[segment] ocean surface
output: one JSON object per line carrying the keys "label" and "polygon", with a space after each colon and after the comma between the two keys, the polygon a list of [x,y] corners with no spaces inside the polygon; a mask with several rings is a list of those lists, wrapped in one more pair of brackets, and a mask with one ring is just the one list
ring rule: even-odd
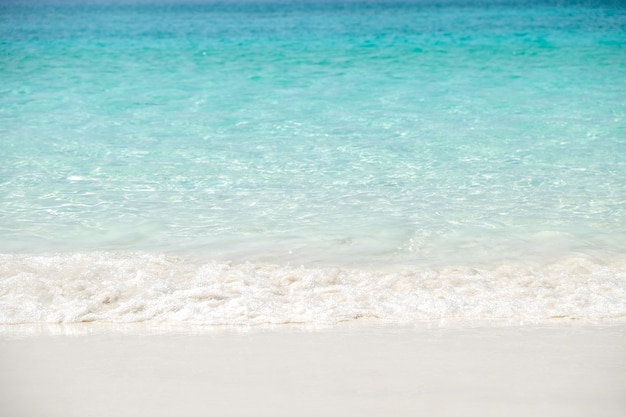
{"label": "ocean surface", "polygon": [[365,318],[396,324],[448,319],[530,321],[534,320],[626,320],[626,6],[619,1],[413,0],[334,1],[330,0],[115,1],[11,0],[0,3],[0,324],[146,321],[210,325],[331,324]]}

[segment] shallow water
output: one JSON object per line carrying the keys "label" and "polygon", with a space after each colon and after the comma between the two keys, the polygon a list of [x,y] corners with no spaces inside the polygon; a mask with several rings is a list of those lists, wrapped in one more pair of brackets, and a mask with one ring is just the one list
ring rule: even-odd
{"label": "shallow water", "polygon": [[[227,310],[223,320],[330,321],[359,316],[375,316],[398,320],[453,316],[518,317],[621,317],[625,316],[626,178],[626,10],[616,2],[305,2],[83,3],[58,2],[35,6],[27,1],[0,5],[0,241],[4,322],[95,320],[132,320],[133,315],[56,310],[60,288],[70,284],[69,300],[93,299],[106,281],[120,292],[143,276],[201,292],[234,278],[244,289],[221,300],[236,300],[251,314]],[[250,299],[272,306],[276,296],[254,270],[272,282],[291,276],[304,283],[311,274],[324,281],[338,269],[349,294],[362,290],[376,301],[355,304],[342,313],[321,314],[340,301],[334,299],[283,314],[271,306],[264,315]],[[432,271],[440,285],[452,288],[482,285],[473,307],[434,307],[416,296],[436,297],[426,284]],[[551,306],[510,308],[519,298],[520,284],[506,278],[511,275],[549,283]],[[162,317],[210,323],[220,321],[210,298],[202,298],[203,312]],[[394,273],[409,274],[400,297],[378,284]],[[238,278],[198,272],[230,264]],[[156,298],[126,295],[119,300],[145,300],[144,311],[155,307]],[[296,292],[282,301],[293,309],[306,294]],[[401,307],[382,314],[380,296]],[[559,299],[580,298],[563,312]],[[600,301],[592,281],[608,290]],[[463,284],[451,283],[455,274],[465,276]],[[33,304],[24,303],[27,288]],[[165,258],[163,269],[153,267]]]}

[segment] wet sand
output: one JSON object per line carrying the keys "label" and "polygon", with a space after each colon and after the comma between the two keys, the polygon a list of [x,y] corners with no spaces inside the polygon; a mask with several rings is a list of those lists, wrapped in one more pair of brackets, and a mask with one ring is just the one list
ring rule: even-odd
{"label": "wet sand", "polygon": [[494,326],[398,327],[371,323],[322,329],[280,328],[246,330],[152,329],[145,326],[125,327],[71,326],[37,329],[6,326],[0,329],[0,415],[17,417],[160,416],[411,416],[626,416],[626,324],[559,324],[520,326]]}

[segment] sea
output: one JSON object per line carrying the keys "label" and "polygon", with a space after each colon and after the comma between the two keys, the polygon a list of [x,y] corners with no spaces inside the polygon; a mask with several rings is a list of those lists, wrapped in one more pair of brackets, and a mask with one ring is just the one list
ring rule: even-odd
{"label": "sea", "polygon": [[580,0],[5,0],[0,3],[0,324],[83,323],[137,323],[211,326],[326,325],[367,320],[379,323],[478,322],[626,321],[626,6],[622,1]]}

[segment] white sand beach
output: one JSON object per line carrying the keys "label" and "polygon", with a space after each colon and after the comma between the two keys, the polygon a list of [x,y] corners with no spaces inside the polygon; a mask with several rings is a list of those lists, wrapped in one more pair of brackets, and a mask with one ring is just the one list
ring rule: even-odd
{"label": "white sand beach", "polygon": [[626,416],[626,324],[560,324],[517,326],[493,326],[399,327],[369,323],[320,329],[282,328],[243,330],[170,329],[165,331],[136,326],[103,329],[86,325],[40,329],[33,335],[32,329],[4,326],[0,334],[0,415],[13,417],[166,416],[360,416]]}

